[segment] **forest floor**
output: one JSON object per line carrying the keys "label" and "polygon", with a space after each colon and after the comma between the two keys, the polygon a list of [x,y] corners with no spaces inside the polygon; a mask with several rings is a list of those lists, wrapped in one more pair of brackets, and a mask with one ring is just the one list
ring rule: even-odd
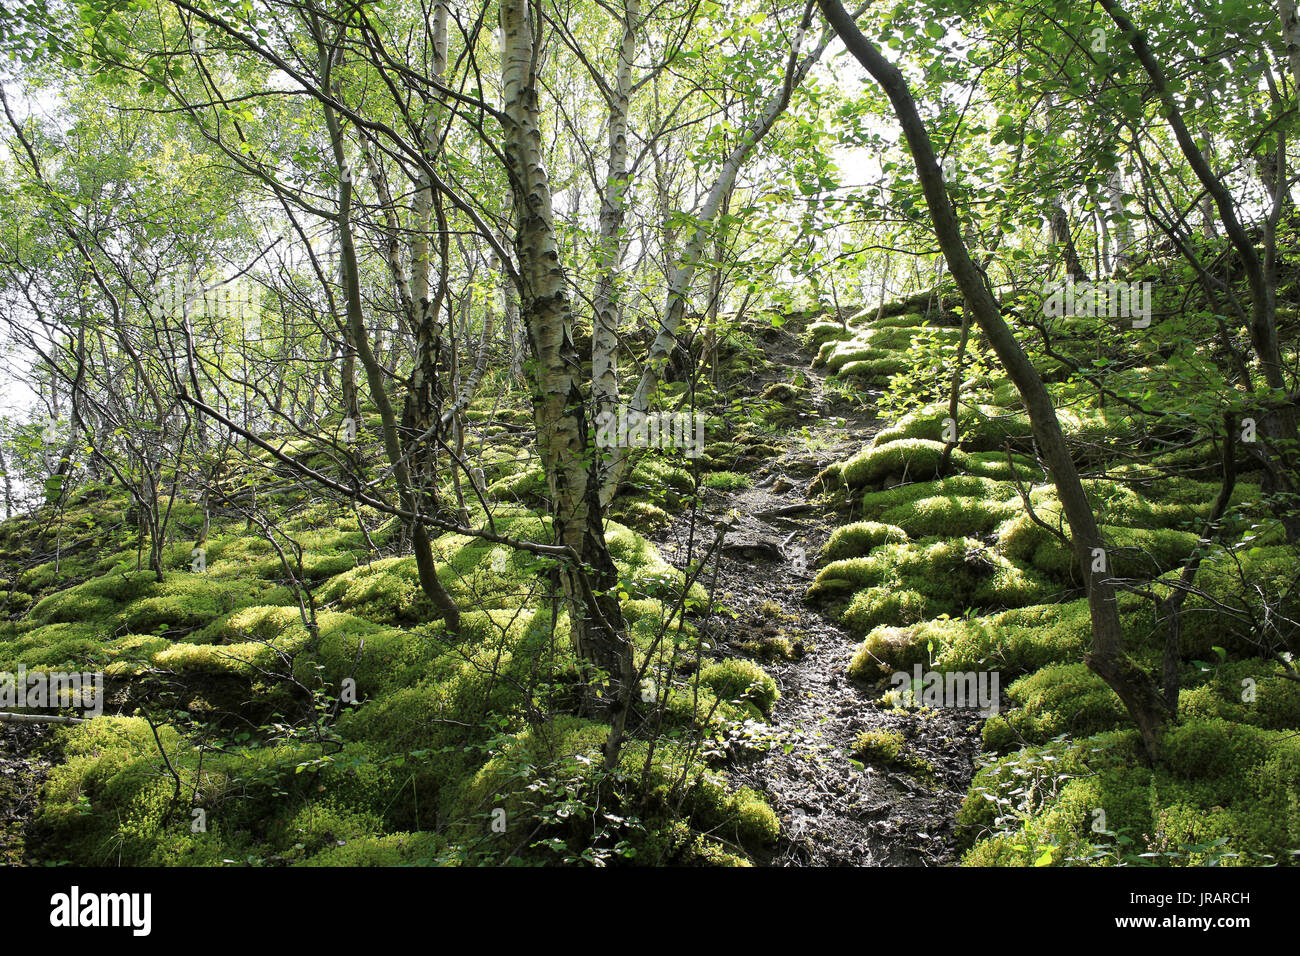
{"label": "forest floor", "polygon": [[[731,780],[762,792],[781,818],[783,837],[770,863],[779,866],[943,865],[956,862],[955,817],[970,784],[980,747],[980,718],[971,711],[932,709],[905,711],[878,704],[882,692],[853,683],[847,676],[848,663],[859,642],[802,597],[813,578],[813,561],[839,521],[834,506],[810,500],[808,486],[821,469],[858,451],[879,429],[873,408],[829,393],[822,371],[810,368],[812,357],[789,332],[778,330],[761,342],[769,358],[753,391],[801,372],[811,392],[812,410],[777,442],[781,455],[755,472],[753,487],[727,494],[706,488],[699,513],[679,515],[656,540],[666,560],[681,567],[707,547],[716,524],[731,517],[716,580],[716,599],[736,616],[713,614],[701,635],[723,656],[742,656],[741,643],[753,647],[780,636],[790,641],[795,658],[767,657],[760,661],[777,682],[781,694],[761,735],[766,746],[744,750],[728,769]],[[854,757],[855,738],[869,729],[901,732],[914,766],[925,761],[929,774],[870,764]]]}
{"label": "forest floor", "polygon": [[[826,614],[803,601],[817,555],[848,506],[809,499],[809,483],[823,468],[856,452],[879,430],[872,402],[857,402],[825,387],[825,374],[810,367],[812,356],[789,331],[774,329],[758,338],[767,355],[746,391],[758,395],[769,383],[787,381],[801,373],[811,403],[791,428],[770,439],[780,452],[753,472],[751,487],[727,493],[704,488],[698,512],[679,514],[663,532],[653,536],[665,559],[681,567],[709,546],[718,523],[730,519],[714,586],[725,610],[707,619],[700,635],[719,656],[740,656],[782,637],[794,656],[762,655],[759,662],[776,679],[781,695],[764,725],[750,734],[751,746],[737,747],[727,770],[732,782],[761,792],[781,817],[783,836],[769,863],[780,866],[871,865],[943,865],[957,861],[953,822],[972,778],[980,745],[979,718],[970,711],[899,711],[878,703],[882,690],[854,684],[847,676],[848,661],[859,643]],[[48,727],[0,723],[0,866],[24,863],[24,845],[51,756],[46,745]],[[876,728],[901,732],[915,767],[923,761],[928,773],[874,765],[853,755],[856,736]]]}
{"label": "forest floor", "polygon": [[38,804],[39,792],[49,766],[48,760],[40,753],[50,728],[45,725],[0,723],[0,866],[22,865],[25,861],[25,851],[27,832]]}

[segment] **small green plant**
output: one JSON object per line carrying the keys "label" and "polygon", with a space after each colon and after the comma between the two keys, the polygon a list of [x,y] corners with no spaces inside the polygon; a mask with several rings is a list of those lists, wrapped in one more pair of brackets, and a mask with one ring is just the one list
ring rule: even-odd
{"label": "small green plant", "polygon": [[705,474],[702,480],[703,486],[722,492],[733,492],[747,489],[753,484],[750,476],[729,471],[719,471]]}
{"label": "small green plant", "polygon": [[907,750],[903,733],[892,729],[878,729],[863,732],[856,738],[853,751],[856,762],[869,763],[913,774],[932,785],[934,780],[934,767],[922,757]]}
{"label": "small green plant", "polygon": [[867,731],[859,734],[854,743],[854,755],[864,761],[876,762],[888,766],[899,762],[903,746],[903,736],[899,731],[882,729]]}

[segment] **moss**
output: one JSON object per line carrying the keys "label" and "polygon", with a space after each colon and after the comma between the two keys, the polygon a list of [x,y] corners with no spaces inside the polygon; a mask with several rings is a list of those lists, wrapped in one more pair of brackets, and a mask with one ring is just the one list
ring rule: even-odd
{"label": "moss", "polygon": [[960,337],[960,329],[931,326],[907,325],[897,325],[880,323],[861,335],[860,340],[866,344],[875,348],[898,351],[906,351],[911,349],[920,329],[924,326],[926,336],[943,343],[955,345]]}
{"label": "moss", "polygon": [[318,590],[318,601],[336,602],[339,609],[362,613],[371,620],[381,623],[415,622],[440,618],[440,613],[420,588],[414,557],[408,558],[390,558],[355,567],[333,577]]}
{"label": "moss", "polygon": [[901,670],[908,670],[913,664],[927,663],[931,657],[926,641],[918,639],[924,625],[908,627],[882,625],[874,628],[869,632],[850,660],[848,673],[851,678],[862,681],[872,681]]}
{"label": "moss", "polygon": [[19,589],[35,596],[64,580],[65,575],[56,568],[55,562],[50,561],[36,566],[25,571],[19,576],[17,584]]}
{"label": "moss", "polygon": [[[1028,418],[1023,412],[1008,412],[995,406],[979,405],[959,409],[956,432],[959,447],[969,452],[995,452],[1005,462],[1004,448],[1009,441],[1014,446],[1026,446],[1033,437]],[[880,445],[903,439],[922,439],[941,442],[948,440],[947,422],[951,415],[948,405],[931,404],[909,412],[888,428],[877,434],[875,444]]]}
{"label": "moss", "polygon": [[856,362],[885,361],[896,361],[897,357],[891,349],[874,348],[867,345],[859,338],[850,341],[838,343],[828,357],[825,364],[828,370],[833,373],[838,373],[847,364]]}
{"label": "moss", "polygon": [[327,849],[341,849],[373,838],[382,831],[382,820],[373,813],[348,809],[331,802],[312,802],[286,822],[286,829],[294,842],[294,857],[300,859],[312,857]]}
{"label": "moss", "polygon": [[1110,572],[1117,577],[1147,579],[1178,567],[1196,550],[1199,539],[1195,533],[1166,528],[1132,528],[1104,525],[1102,529],[1103,539],[1107,545]]}
{"label": "moss", "polygon": [[539,503],[546,492],[545,476],[540,464],[534,464],[518,472],[507,476],[489,484],[486,490],[486,497],[495,501],[518,502],[532,505]]}
{"label": "moss", "polygon": [[994,405],[1006,409],[1017,409],[1023,407],[1023,402],[1015,385],[1009,378],[998,378],[992,384],[992,397]]}
{"label": "moss", "polygon": [[[145,721],[104,717],[72,729],[42,799],[40,828],[60,860],[89,864],[389,865],[497,860],[479,841],[474,811],[461,821],[449,816],[465,786],[501,750],[500,737],[525,733],[525,716],[576,706],[578,673],[567,639],[567,617],[535,598],[546,586],[549,561],[455,534],[434,541],[439,576],[462,604],[462,634],[446,634],[420,591],[412,558],[390,558],[355,566],[369,549],[353,515],[297,495],[264,499],[284,511],[278,526],[299,540],[316,602],[318,633],[309,632],[270,544],[213,515],[206,575],[186,571],[198,517],[165,552],[174,570],[163,584],[126,568],[135,558],[115,540],[108,550],[31,577],[52,588],[96,569],[88,580],[53,595],[28,622],[0,622],[0,663],[57,666],[98,662],[119,679],[160,673],[216,740],[202,747],[175,725],[160,724],[161,747],[182,779],[183,800],[173,807],[174,782]],[[733,791],[705,772],[697,755],[668,743],[657,747],[647,785],[652,800],[643,831],[627,828],[634,849],[663,842],[671,863],[748,865],[747,852],[767,852],[780,832],[775,816],[754,793]],[[607,522],[607,539],[619,573],[619,593],[637,650],[642,655],[685,582],[645,538],[617,522]],[[752,663],[738,660],[700,672],[701,694],[694,701],[679,674],[672,701],[682,725],[719,734],[773,706],[776,684]],[[511,776],[510,786],[590,784],[601,767],[600,745],[609,727],[593,722],[589,734],[561,735],[557,754],[577,755],[572,763],[536,765],[542,776]],[[302,727],[313,690],[328,707],[348,676],[356,679],[357,700],[344,704],[335,724],[342,747],[322,746]],[[656,494],[683,495],[693,484],[688,471],[653,459],[635,473]],[[497,529],[512,536],[549,541],[549,521],[519,508],[498,507]],[[616,788],[637,805],[648,748],[631,739]],[[185,824],[191,800],[208,811],[209,833],[191,834]],[[566,836],[575,856],[590,843],[590,815]],[[737,441],[740,456],[762,456],[771,450],[759,435]],[[364,512],[381,545],[397,526]],[[249,737],[221,738],[236,711]],[[502,459],[498,477],[524,475],[523,462]],[[549,850],[525,848],[526,862],[554,862]],[[693,643],[693,629],[677,621],[671,639]],[[698,583],[686,598],[694,610],[708,599]],[[544,809],[519,805],[539,822]]]}
{"label": "moss", "polygon": [[765,388],[760,395],[760,400],[783,404],[790,404],[806,402],[809,394],[808,386],[787,382],[775,382]]}
{"label": "moss", "polygon": [[874,552],[872,555],[833,561],[821,569],[807,593],[807,598],[814,601],[838,597],[861,588],[874,586],[883,580],[888,568],[888,561]]}
{"label": "moss", "polygon": [[1196,581],[1197,592],[1188,597],[1183,611],[1184,651],[1195,656],[1208,657],[1213,646],[1221,646],[1234,653],[1253,655],[1259,652],[1258,621],[1270,620],[1276,631],[1276,639],[1292,647],[1300,630],[1294,622],[1300,618],[1300,598],[1294,587],[1295,569],[1300,563],[1300,553],[1294,545],[1246,546],[1230,553],[1217,551],[1208,555],[1201,565]]}
{"label": "moss", "polygon": [[[430,758],[404,761],[408,790],[393,807],[380,807],[390,825],[408,829],[421,824],[420,808],[429,813],[482,762],[475,747],[495,731],[519,728],[519,720],[507,717],[519,706],[518,685],[531,681],[547,661],[545,626],[530,613],[507,618],[506,612],[490,612],[496,620],[489,625],[483,612],[467,612],[465,643],[459,647],[400,634],[389,644],[374,673],[358,677],[359,691],[376,695],[339,720],[339,732],[345,739],[401,759],[410,752],[431,754]],[[344,664],[357,643],[347,638],[330,658]]]}
{"label": "moss", "polygon": [[[1066,581],[1072,580],[1077,577],[1076,560],[1071,550],[1046,528],[1031,519],[1028,514],[1020,514],[1004,523],[998,530],[999,543],[1008,556],[1028,563],[1039,570]],[[1035,511],[1041,521],[1053,528],[1063,528],[1063,523],[1058,513],[1044,511],[1036,506]]]}
{"label": "moss", "polygon": [[801,659],[804,653],[802,642],[793,642],[790,638],[783,635],[768,635],[756,639],[736,641],[734,645],[738,650],[764,661]]}
{"label": "moss", "polygon": [[936,405],[928,405],[908,413],[886,428],[877,433],[872,444],[878,446],[902,439],[922,439],[932,441],[945,441],[944,421],[948,416],[947,407]]}
{"label": "moss", "polygon": [[[978,773],[957,820],[965,839],[974,844],[963,859],[964,865],[1029,865],[1044,846],[1055,846],[1052,863],[1142,863],[1154,859],[1173,865],[1246,865],[1289,860],[1300,841],[1300,807],[1294,796],[1300,783],[1300,747],[1293,732],[1270,731],[1217,718],[1188,720],[1166,731],[1163,763],[1153,770],[1139,764],[1135,731],[1104,733],[1072,743],[1053,743],[1006,757]],[[1000,808],[1018,806],[1019,812],[1000,824],[996,818]],[[1025,802],[1027,792],[1046,795],[1055,791],[1056,797]],[[1105,833],[1092,830],[1104,811]],[[1129,843],[1118,843],[1115,834],[1123,835]]]}
{"label": "moss", "polygon": [[1112,690],[1082,662],[1047,666],[1014,682],[1006,692],[1017,708],[986,723],[983,731],[986,750],[1004,750],[1021,741],[1040,744],[1060,735],[1087,736],[1106,730],[1117,729],[1127,724],[1128,718],[1122,703]]}
{"label": "moss", "polygon": [[844,327],[841,323],[832,321],[818,321],[809,325],[804,334],[805,343],[811,346],[819,346],[823,344],[845,340],[851,337],[852,333]]}
{"label": "moss", "polygon": [[[294,769],[308,754],[302,749],[285,745],[258,749],[242,748],[227,753],[209,748],[201,756],[168,725],[158,727],[158,743],[145,720],[139,718],[103,717],[59,732],[65,761],[50,770],[37,819],[63,858],[84,862],[119,865],[213,865],[228,857],[245,859],[255,840],[272,838],[275,810],[267,810],[306,796],[310,775],[296,776]],[[167,751],[172,766],[181,774],[185,792],[208,810],[208,832],[195,834],[179,822],[188,818],[189,799],[178,807],[173,804],[174,783],[158,751],[159,742]]]}
{"label": "moss", "polygon": [[[939,442],[920,439],[906,439],[875,447],[868,447],[844,463],[842,467],[843,482],[850,488],[859,488],[878,483],[887,478],[895,478],[901,481],[924,481],[939,477],[939,468],[945,446]],[[954,451],[949,466],[959,469],[963,460],[961,451]]]}
{"label": "moss", "polygon": [[1265,754],[1270,736],[1259,728],[1245,726],[1219,718],[1193,721],[1173,730],[1166,735],[1163,753],[1165,763],[1175,773],[1191,779],[1215,779],[1230,774],[1242,763],[1258,763]]}
{"label": "moss", "polygon": [[[1137,734],[1133,732],[1103,734],[1075,743],[1057,741],[1038,747],[1031,747],[990,763],[978,770],[956,818],[960,844],[973,847],[961,861],[967,866],[1024,866],[1033,864],[1047,845],[1066,843],[1072,851],[1081,851],[1081,833],[1094,822],[1093,809],[1104,810],[1109,825],[1142,831],[1150,822],[1149,772],[1138,770],[1134,775],[1122,768],[1127,761],[1136,761]],[[1059,802],[1054,808],[1053,821],[1045,825],[1039,818],[1045,808],[1041,794],[1069,790],[1069,800]],[[1069,834],[1047,832],[1055,821],[1068,820]],[[1053,862],[1061,862],[1066,854],[1054,853]]]}
{"label": "moss", "polygon": [[723,701],[740,701],[751,704],[762,714],[767,715],[780,695],[774,679],[759,666],[750,661],[739,659],[730,659],[705,665],[700,674],[700,684],[709,688]]}
{"label": "moss", "polygon": [[933,768],[928,761],[916,754],[909,752],[905,745],[904,735],[898,730],[882,728],[861,732],[855,739],[852,752],[857,759],[873,765],[909,771],[929,780],[933,781]]}
{"label": "moss", "polygon": [[724,492],[733,492],[748,489],[752,484],[752,480],[749,476],[727,471],[716,471],[703,476],[702,483],[707,487]]}
{"label": "moss", "polygon": [[846,362],[839,370],[837,374],[840,378],[860,381],[873,384],[882,384],[892,376],[908,368],[908,359],[900,354],[888,354],[882,357],[870,358],[861,358]]}
{"label": "moss", "polygon": [[13,615],[20,614],[26,611],[32,606],[34,599],[31,595],[18,591],[0,590],[0,615]]}
{"label": "moss", "polygon": [[94,620],[109,620],[119,607],[149,593],[151,588],[156,586],[156,577],[151,571],[129,573],[110,573],[62,590],[43,599],[32,608],[32,617],[41,623],[84,622]]}
{"label": "moss", "polygon": [[77,586],[57,593],[40,601],[33,609],[33,617],[48,623],[68,623],[92,620],[109,620],[119,606],[111,599],[87,592]]}
{"label": "moss", "polygon": [[611,518],[643,532],[652,533],[661,530],[671,523],[672,518],[664,509],[648,501],[634,499],[622,498],[614,502],[609,513]]}
{"label": "moss", "polygon": [[[614,521],[607,521],[605,525],[606,539],[611,554],[619,568],[624,591],[634,598],[649,597],[672,601],[679,598],[686,579],[682,573],[665,562],[653,544],[641,535]],[[702,586],[697,581],[689,592],[686,603],[688,610],[703,606],[708,597]]]}
{"label": "moss", "polygon": [[144,633],[178,628],[186,630],[202,626],[242,605],[253,602],[262,585],[232,581],[220,581],[205,575],[180,573],[167,578],[163,584],[152,586],[150,595],[132,603],[123,615],[123,622],[133,633]]}
{"label": "moss", "polygon": [[[418,639],[406,632],[377,624],[350,614],[325,612],[318,615],[319,638],[309,652],[294,660],[294,675],[305,686],[313,687],[323,682],[327,688],[338,688],[345,677],[355,678],[358,693],[362,695],[389,693],[399,687],[409,686],[431,670],[434,662],[444,652],[450,653],[448,645],[437,637],[421,635]],[[286,630],[281,638],[294,647],[306,647],[306,640],[299,623]],[[466,632],[474,635],[477,619],[467,612],[462,616]],[[437,632],[438,625],[429,625],[427,630]],[[485,648],[495,648],[495,643],[485,643]]]}
{"label": "moss", "polygon": [[[574,846],[583,846],[591,828],[584,796],[590,793],[600,761],[600,747],[609,730],[605,724],[568,717],[562,717],[511,736],[481,768],[469,778],[452,801],[449,814],[458,830],[482,834],[496,810],[510,833],[543,833]],[[707,833],[743,851],[760,852],[774,846],[780,832],[775,813],[750,789],[729,790],[715,775],[682,762],[685,757],[671,744],[661,746],[652,761],[643,742],[632,741],[624,748],[620,766],[629,780],[644,781],[640,797],[646,832],[632,835],[633,848],[654,863],[671,854],[686,862],[701,863],[696,854],[685,849],[697,841],[682,825],[687,819],[695,833]],[[548,815],[545,827],[538,827],[540,801],[547,800],[546,782],[563,783],[563,793],[570,809],[565,823],[557,824],[555,815]],[[498,859],[503,850],[485,843],[480,851],[488,859]]]}
{"label": "moss", "polygon": [[699,776],[689,797],[692,808],[692,823],[701,831],[715,834],[753,852],[767,850],[774,847],[780,835],[780,823],[775,813],[756,792],[746,787],[741,787],[734,791],[728,791],[719,780],[707,773]]}
{"label": "moss", "polygon": [[972,538],[930,539],[902,544],[887,544],[874,550],[867,556],[834,561],[822,568],[808,592],[808,598],[816,600],[839,597],[848,592],[875,587],[916,591],[932,599],[931,610],[935,613],[959,613],[972,606],[991,608],[1037,603],[1047,600],[1056,588],[1047,580],[1017,566],[1001,555]]}
{"label": "moss", "polygon": [[1277,665],[1257,659],[1249,659],[1221,664],[1212,668],[1201,664],[1196,672],[1186,677],[1179,699],[1179,714],[1185,718],[1222,718],[1274,730],[1300,727],[1300,684],[1282,676]]}
{"label": "moss", "polygon": [[954,475],[937,481],[918,482],[878,491],[868,491],[862,495],[861,505],[864,516],[877,520],[888,510],[931,497],[971,497],[989,501],[1005,502],[1017,497],[1013,484],[988,478],[966,475]]}
{"label": "moss", "polygon": [[[1066,603],[1034,605],[964,620],[933,620],[906,627],[877,627],[867,635],[850,662],[849,675],[859,680],[875,680],[892,672],[910,668],[913,664],[931,662],[943,670],[975,670],[997,668],[1006,677],[1023,675],[1049,665],[1079,661],[1091,643],[1091,620],[1086,599]],[[1154,634],[1154,618],[1149,601],[1135,595],[1121,595],[1120,610],[1126,633],[1134,636]],[[1144,645],[1135,641],[1134,652],[1141,653]]]}
{"label": "moss", "polygon": [[275,667],[280,662],[279,653],[294,653],[306,644],[306,635],[294,635],[289,638],[269,644],[252,642],[224,645],[201,645],[178,643],[156,653],[153,658],[156,667],[184,674],[229,674],[250,677],[255,676],[261,671]]}
{"label": "moss", "polygon": [[[1138,528],[1102,525],[1100,529],[1106,548],[1107,574],[1112,577],[1148,580],[1177,567],[1195,550],[1199,539],[1196,534],[1165,528]],[[1078,581],[1079,575],[1076,558],[1071,548],[1024,513],[1005,522],[998,530],[999,541],[1008,555],[1028,562],[1035,568],[1062,581]],[[1058,526],[1059,516],[1053,511],[1042,511],[1036,507],[1039,518],[1053,526]]]}
{"label": "moss", "polygon": [[1030,483],[1041,481],[1043,477],[1043,469],[1033,459],[1023,455],[1014,454],[1009,457],[1003,452],[969,452],[962,459],[963,467],[972,475],[1000,481]]}
{"label": "moss", "polygon": [[685,866],[749,868],[754,865],[746,858],[726,850],[720,842],[697,834],[692,834],[677,852],[677,864]]}
{"label": "moss", "polygon": [[952,495],[927,497],[885,510],[880,516],[881,520],[904,529],[908,535],[917,538],[940,535],[949,536],[985,536],[1019,511],[1016,503],[992,501],[975,497]]}
{"label": "moss", "polygon": [[668,616],[668,610],[661,601],[654,599],[630,599],[622,602],[622,608],[624,619],[628,624],[633,625],[643,620],[647,620],[657,624]]}
{"label": "moss", "polygon": [[625,486],[637,493],[650,496],[656,503],[675,505],[680,499],[670,493],[681,495],[690,493],[694,488],[694,480],[689,470],[654,456],[647,455],[639,458],[620,488]]}
{"label": "moss", "polygon": [[904,741],[902,732],[885,728],[861,732],[854,741],[853,752],[861,760],[889,766],[895,765],[901,757]]}
{"label": "moss", "polygon": [[134,635],[128,634],[114,641],[105,648],[107,656],[112,662],[105,669],[106,675],[123,677],[143,673],[149,668],[155,655],[170,646],[171,642],[165,637],[154,635]]}
{"label": "moss", "polygon": [[897,526],[873,521],[860,521],[837,527],[821,551],[820,560],[827,562],[862,556],[879,546],[888,543],[902,543],[908,541],[908,534]]}
{"label": "moss", "polygon": [[340,841],[341,845],[327,847],[295,865],[313,867],[391,867],[445,862],[440,858],[447,847],[445,839],[434,833],[424,832],[411,833],[400,832],[381,836],[367,834]]}
{"label": "moss", "polygon": [[874,319],[875,311],[871,309],[872,324],[878,327],[907,327],[911,328],[923,326],[928,321],[925,314],[917,312],[907,312],[894,315],[887,315],[878,319]]}
{"label": "moss", "polygon": [[819,368],[824,366],[842,339],[834,338],[821,344],[812,363],[812,368]]}
{"label": "moss", "polygon": [[57,623],[18,630],[12,637],[7,638],[0,631],[0,667],[12,669],[20,665],[28,667],[75,668],[100,659],[105,655],[104,646],[108,636],[100,625],[93,623]]}
{"label": "moss", "polygon": [[900,625],[913,624],[929,616],[930,603],[924,594],[910,590],[898,590],[891,588],[873,587],[856,592],[843,615],[843,622],[851,634],[862,636],[879,625]]}

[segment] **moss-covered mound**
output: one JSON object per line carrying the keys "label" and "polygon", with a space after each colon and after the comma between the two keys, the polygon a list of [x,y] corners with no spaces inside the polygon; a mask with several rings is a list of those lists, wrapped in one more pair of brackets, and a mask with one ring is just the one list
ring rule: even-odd
{"label": "moss-covered mound", "polygon": [[[1300,643],[1300,550],[1288,543],[1253,462],[1238,458],[1233,494],[1207,539],[1207,522],[1220,491],[1217,440],[1198,439],[1185,416],[1140,413],[1179,394],[1164,364],[1116,360],[1095,323],[1067,325],[1057,332],[1057,359],[1036,355],[1099,525],[1104,547],[1100,553],[1076,554],[1052,478],[1037,458],[1032,427],[1014,386],[985,360],[979,335],[971,335],[956,414],[948,402],[956,329],[928,329],[904,316],[879,322],[870,309],[838,329],[820,328],[818,361],[835,374],[886,386],[882,404],[891,419],[870,441],[818,475],[812,490],[845,515],[821,552],[808,599],[824,604],[861,643],[847,666],[851,678],[883,690],[892,676],[919,666],[947,673],[998,672],[1006,695],[981,728],[990,762],[974,781],[960,817],[968,865],[1291,863],[1300,851],[1300,817],[1294,797],[1300,760],[1300,684],[1287,671]],[[1085,571],[1116,581],[1125,645],[1134,662],[1162,685],[1165,648],[1176,606],[1178,698],[1161,761],[1151,768],[1120,697],[1085,663],[1092,644],[1092,620],[1084,589]],[[863,737],[860,758],[898,767],[906,747],[888,733]],[[1191,566],[1197,574],[1179,604],[1180,576]],[[1181,341],[1168,352],[1199,347]]]}
{"label": "moss-covered mound", "polygon": [[[58,759],[45,784],[28,859],[89,865],[364,865],[576,862],[592,851],[606,860],[742,866],[770,851],[779,832],[775,816],[752,792],[729,790],[686,742],[769,712],[777,685],[757,664],[743,660],[702,660],[689,615],[703,608],[707,595],[665,562],[647,538],[618,522],[607,522],[607,541],[619,573],[619,595],[636,653],[655,691],[640,701],[645,717],[674,737],[651,749],[633,736],[611,778],[602,767],[607,724],[569,716],[578,703],[578,670],[569,647],[567,611],[550,600],[551,568],[545,559],[474,537],[446,533],[433,541],[438,577],[462,608],[462,631],[452,636],[420,586],[413,558],[402,554],[396,527],[380,515],[285,499],[275,537],[260,536],[243,521],[214,514],[202,545],[194,545],[203,515],[185,513],[165,551],[163,577],[137,566],[133,527],[104,534],[100,525],[123,508],[120,495],[106,492],[67,503],[58,559],[36,561],[44,542],[33,518],[0,524],[0,546],[7,615],[0,623],[0,668],[104,670],[109,684],[104,716],[55,731]],[[694,486],[688,471],[648,457],[629,476],[629,491],[674,505]],[[498,504],[493,520],[496,533],[545,542],[550,523],[529,509]],[[598,788],[631,808],[593,848],[591,836]],[[503,482],[534,482],[527,462],[502,457],[487,497],[502,499]]]}

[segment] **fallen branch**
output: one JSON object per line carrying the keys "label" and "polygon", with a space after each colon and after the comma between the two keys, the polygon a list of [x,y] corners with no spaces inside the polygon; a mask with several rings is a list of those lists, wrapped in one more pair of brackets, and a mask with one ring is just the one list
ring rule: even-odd
{"label": "fallen branch", "polygon": [[88,722],[88,718],[77,718],[65,716],[51,715],[25,714],[0,712],[0,723],[36,723],[69,725],[82,724]]}

